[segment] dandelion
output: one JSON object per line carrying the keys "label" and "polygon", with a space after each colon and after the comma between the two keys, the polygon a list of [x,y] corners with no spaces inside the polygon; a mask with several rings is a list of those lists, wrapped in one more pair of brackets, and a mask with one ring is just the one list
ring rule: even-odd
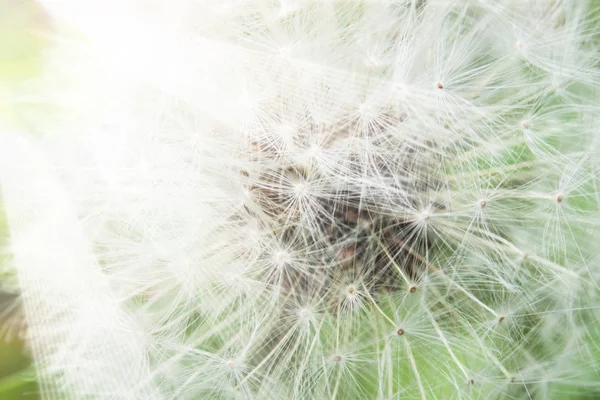
{"label": "dandelion", "polygon": [[600,395],[598,311],[600,300],[598,173],[599,14],[593,2],[560,0],[360,1],[233,1],[110,2],[99,11],[91,4],[43,0],[50,14],[71,31],[56,38],[45,59],[45,74],[30,88],[39,100],[59,107],[52,120],[33,121],[30,133],[2,132],[2,190],[28,327],[28,336],[44,396],[51,398],[245,399],[554,398]]}

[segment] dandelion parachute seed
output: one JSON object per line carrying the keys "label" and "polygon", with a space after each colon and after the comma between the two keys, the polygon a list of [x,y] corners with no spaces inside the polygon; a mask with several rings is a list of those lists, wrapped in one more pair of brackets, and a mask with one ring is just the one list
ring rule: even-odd
{"label": "dandelion parachute seed", "polygon": [[89,2],[43,1],[49,13],[72,33],[60,35],[45,55],[45,73],[31,89],[39,100],[58,106],[54,116],[32,121],[31,134],[2,131],[2,189],[32,351],[46,399],[465,399],[571,398],[600,396],[600,258],[596,249],[599,222],[600,12],[595,2],[562,0],[235,1],[181,0],[166,2],[109,1],[99,10]]}

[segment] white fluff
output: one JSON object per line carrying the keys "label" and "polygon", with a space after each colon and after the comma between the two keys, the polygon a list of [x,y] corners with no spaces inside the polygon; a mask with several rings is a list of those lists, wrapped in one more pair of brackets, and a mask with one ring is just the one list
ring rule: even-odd
{"label": "white fluff", "polygon": [[60,108],[50,121],[40,119],[31,133],[2,133],[2,188],[36,364],[42,377],[41,392],[47,398],[142,399],[417,398],[551,398],[575,386],[598,390],[593,326],[598,320],[600,268],[594,246],[598,222],[598,26],[586,1],[552,0],[367,1],[243,0],[221,1],[42,1],[55,20],[78,33],[60,36],[45,57],[46,72],[36,96]]}

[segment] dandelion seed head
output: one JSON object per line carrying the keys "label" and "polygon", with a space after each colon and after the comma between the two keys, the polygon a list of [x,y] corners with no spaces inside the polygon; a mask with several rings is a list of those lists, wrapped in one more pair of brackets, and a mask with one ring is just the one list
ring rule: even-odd
{"label": "dandelion seed head", "polygon": [[2,194],[28,330],[44,396],[72,398],[313,398],[558,397],[600,390],[596,345],[599,294],[597,153],[598,29],[590,2],[521,0],[353,2],[231,0],[217,6],[206,0],[169,2],[109,1],[104,7],[43,0],[50,13],[86,38],[60,38],[44,55],[44,76],[31,84],[32,98],[51,104],[57,115],[28,121],[34,134],[14,134],[2,127],[0,157]]}

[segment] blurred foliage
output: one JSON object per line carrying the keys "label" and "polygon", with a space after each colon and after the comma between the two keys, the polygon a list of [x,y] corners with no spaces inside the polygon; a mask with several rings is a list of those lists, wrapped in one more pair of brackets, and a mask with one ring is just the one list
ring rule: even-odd
{"label": "blurred foliage", "polygon": [[[40,75],[42,64],[41,60],[44,47],[47,43],[48,19],[40,6],[33,0],[0,0],[0,120],[2,124],[17,127],[22,126],[24,122],[19,107],[22,102],[22,88],[32,79]],[[0,400],[39,399],[39,390],[34,378],[35,374],[30,359],[26,356],[23,343],[17,338],[4,338],[6,324],[13,322],[5,315],[0,320]],[[4,218],[0,218],[0,235],[4,243],[8,233]],[[0,316],[11,303],[5,299],[0,302]],[[2,290],[4,277],[0,274],[0,290]],[[7,258],[2,256],[0,263],[6,262]],[[4,212],[0,207],[0,213]]]}
{"label": "blurred foliage", "polygon": [[42,8],[33,0],[0,0],[0,120],[4,125],[21,126],[25,123],[20,105],[24,103],[23,88],[30,80],[36,78],[41,73],[42,67],[41,61],[44,47],[49,43],[49,20]]}
{"label": "blurred foliage", "polygon": [[8,342],[2,342],[0,345],[0,399],[4,400],[29,399],[38,399],[38,388],[34,378],[34,372],[29,359],[23,355],[23,344],[19,341],[16,340]]}

